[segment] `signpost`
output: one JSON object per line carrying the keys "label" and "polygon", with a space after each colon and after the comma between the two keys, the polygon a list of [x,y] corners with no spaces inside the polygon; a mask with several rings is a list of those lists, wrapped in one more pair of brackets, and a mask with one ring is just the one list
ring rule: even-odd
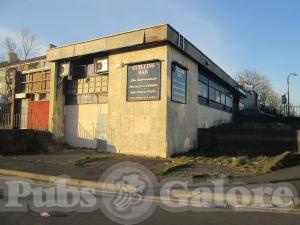
{"label": "signpost", "polygon": [[160,61],[153,61],[151,62],[145,62],[136,64],[128,65],[127,72],[127,101],[143,101],[160,100],[161,84],[161,65]]}

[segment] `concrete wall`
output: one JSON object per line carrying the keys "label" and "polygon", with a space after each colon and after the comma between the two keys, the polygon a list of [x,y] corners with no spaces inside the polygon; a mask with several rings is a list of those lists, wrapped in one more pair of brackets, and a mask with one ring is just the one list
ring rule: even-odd
{"label": "concrete wall", "polygon": [[5,69],[0,69],[0,104],[2,104],[6,103],[6,90],[7,88],[6,85],[7,87],[6,82],[6,74]]}
{"label": "concrete wall", "polygon": [[[197,81],[198,67],[196,63],[178,51],[174,48],[169,46],[168,49],[168,113],[167,111],[168,117],[167,124],[168,156],[195,148],[197,144],[197,97]],[[186,104],[183,104],[171,101],[171,66],[173,61],[174,61],[189,69],[187,70],[187,100]]]}
{"label": "concrete wall", "polygon": [[[107,113],[107,151],[135,155],[157,156],[166,157],[167,142],[166,141],[166,128],[167,86],[167,46],[157,47],[121,53],[109,54],[109,87]],[[80,147],[92,148],[96,148],[96,141],[91,139],[92,127],[92,123],[97,122],[97,111],[93,105],[85,105],[67,106],[65,103],[62,84],[58,86],[59,80],[55,74],[57,67],[57,63],[50,63],[52,73],[51,78],[50,108],[49,119],[50,129],[57,139],[62,142],[66,142],[72,145]],[[161,60],[161,99],[158,101],[144,101],[126,102],[127,78],[127,68],[126,64],[151,60],[156,59]],[[123,63],[126,66],[119,66]]]}
{"label": "concrete wall", "polygon": [[[168,49],[168,108],[167,115],[168,113],[167,128],[168,156],[178,153],[185,152],[189,150],[197,148],[197,128],[205,126],[209,127],[221,123],[230,122],[232,114],[209,107],[203,106],[198,103],[197,88],[198,90],[198,65],[197,63],[181,53],[173,47],[169,46]],[[187,100],[186,105],[171,101],[171,65],[174,61],[189,69],[187,70]]]}
{"label": "concrete wall", "polygon": [[220,125],[221,124],[230,122],[232,118],[233,114],[220,110],[216,109],[206,106],[198,104],[197,111],[197,122],[198,128],[208,128],[214,126]]}
{"label": "concrete wall", "polygon": [[57,142],[62,143],[64,142],[64,127],[65,123],[64,118],[64,113],[65,97],[63,91],[63,83],[57,75],[58,65],[58,63],[54,62],[49,62],[49,66],[51,70],[50,92],[49,103],[49,130],[53,135],[55,138]]}
{"label": "concrete wall", "polygon": [[[107,122],[108,104],[84,104],[80,105],[65,105],[64,109],[65,119],[65,142],[75,147],[97,148],[97,139],[106,140],[107,132]],[[104,151],[107,149],[98,149]]]}
{"label": "concrete wall", "polygon": [[[166,157],[167,142],[166,141],[166,123],[167,113],[166,115],[167,105],[167,46],[161,46],[152,48],[109,55],[109,85],[108,104],[109,102],[108,119],[109,128],[108,135],[108,150],[114,152],[137,155]],[[155,59],[161,59],[161,100],[157,101],[145,101],[127,102],[126,99],[127,77],[127,66],[121,67],[117,66],[123,63],[125,64],[145,61]]]}

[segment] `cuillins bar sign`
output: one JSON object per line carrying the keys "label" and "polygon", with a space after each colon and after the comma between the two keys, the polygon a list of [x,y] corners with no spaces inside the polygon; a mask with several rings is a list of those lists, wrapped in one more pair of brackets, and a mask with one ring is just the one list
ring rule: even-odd
{"label": "cuillins bar sign", "polygon": [[161,79],[161,61],[155,61],[153,62],[147,62],[129,65],[128,64],[127,72],[128,76],[127,77],[127,101],[139,101],[156,100],[160,100],[160,91],[161,87],[160,83]]}

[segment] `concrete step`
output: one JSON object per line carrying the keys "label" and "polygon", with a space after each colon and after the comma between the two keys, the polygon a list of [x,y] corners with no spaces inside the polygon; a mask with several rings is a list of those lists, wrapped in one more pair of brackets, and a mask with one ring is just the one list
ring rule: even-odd
{"label": "concrete step", "polygon": [[65,149],[60,145],[50,145],[52,146],[48,146],[47,151],[50,153],[62,151]]}
{"label": "concrete step", "polygon": [[59,145],[52,137],[50,133],[38,133],[37,135],[37,139],[41,146],[48,152],[53,152],[62,151],[64,150],[63,146]]}

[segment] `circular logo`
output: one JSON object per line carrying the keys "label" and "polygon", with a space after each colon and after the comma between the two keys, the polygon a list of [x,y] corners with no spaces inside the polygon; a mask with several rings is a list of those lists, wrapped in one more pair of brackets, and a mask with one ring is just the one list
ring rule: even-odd
{"label": "circular logo", "polygon": [[147,218],[155,211],[155,204],[146,196],[153,196],[154,186],[156,182],[155,176],[147,168],[137,163],[127,162],[123,162],[113,166],[106,171],[101,178],[101,182],[103,182],[112,185],[114,191],[110,193],[102,193],[102,202],[101,207],[106,216],[115,222],[122,224],[135,224],[145,220]]}

